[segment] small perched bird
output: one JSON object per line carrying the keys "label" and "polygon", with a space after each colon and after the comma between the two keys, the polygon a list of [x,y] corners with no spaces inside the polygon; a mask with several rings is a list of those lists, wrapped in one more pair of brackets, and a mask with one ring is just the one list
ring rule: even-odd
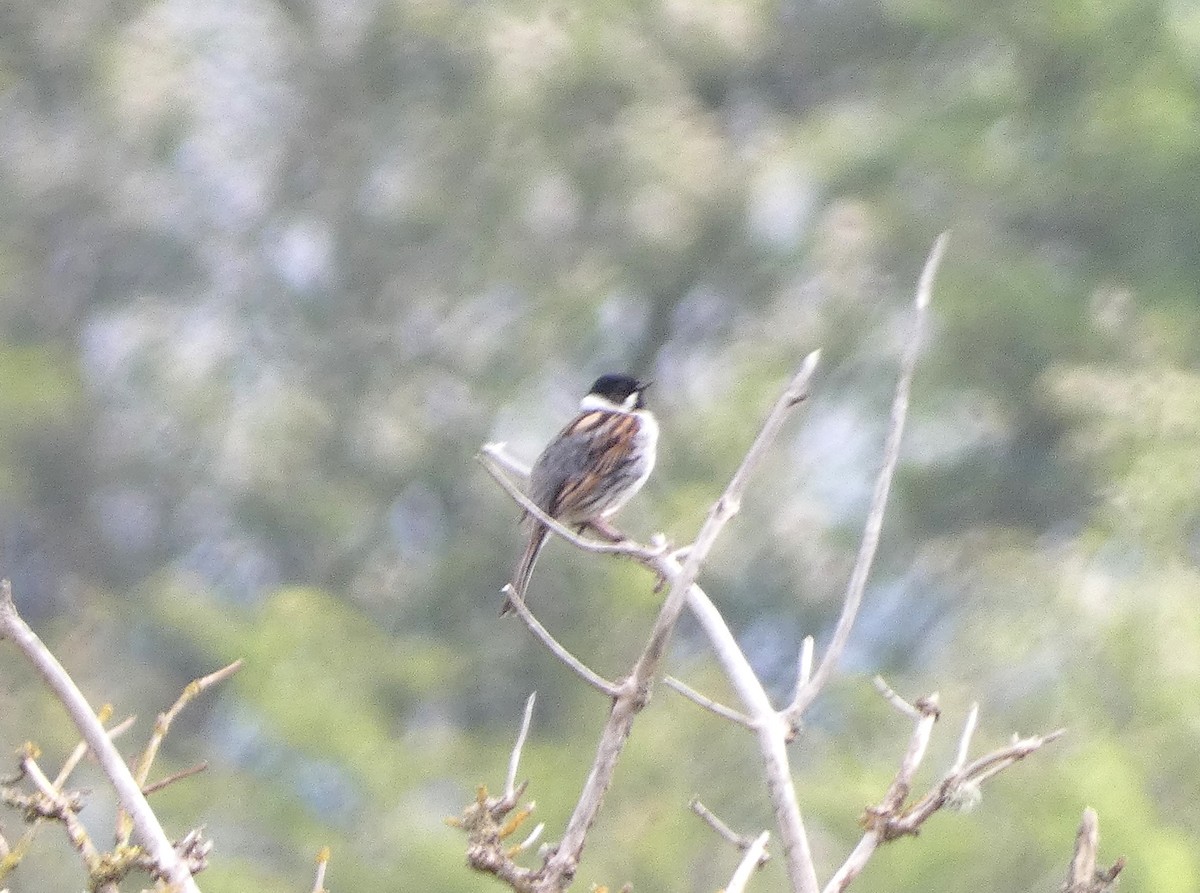
{"label": "small perched bird", "polygon": [[[650,384],[626,375],[608,374],[597,379],[580,403],[580,413],[547,445],[531,469],[529,495],[533,502],[551,517],[568,526],[591,527],[607,538],[620,539],[620,535],[605,521],[643,486],[655,465],[658,425],[652,413],[645,408],[643,393]],[[526,546],[513,574],[514,597],[523,600],[535,562],[550,532],[546,525],[526,513],[524,520],[528,533]],[[512,610],[510,600],[506,599],[500,615]]]}

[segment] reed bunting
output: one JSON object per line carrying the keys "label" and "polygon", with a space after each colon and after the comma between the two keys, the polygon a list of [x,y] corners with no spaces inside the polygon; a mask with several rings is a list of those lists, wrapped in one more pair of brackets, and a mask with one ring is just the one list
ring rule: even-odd
{"label": "reed bunting", "polygon": [[[580,413],[545,448],[531,469],[529,495],[533,502],[551,517],[568,526],[591,527],[607,539],[622,539],[606,520],[643,486],[655,465],[658,425],[652,413],[645,408],[643,394],[649,384],[629,376],[609,374],[598,378],[580,402]],[[527,531],[527,543],[513,574],[513,597],[523,600],[536,560],[550,532],[546,525],[526,513],[523,523]],[[512,610],[510,599],[506,599],[500,615]]]}

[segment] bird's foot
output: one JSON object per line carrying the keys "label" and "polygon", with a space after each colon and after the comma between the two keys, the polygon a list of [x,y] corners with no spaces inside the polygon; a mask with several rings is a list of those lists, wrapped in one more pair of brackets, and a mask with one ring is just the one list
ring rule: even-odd
{"label": "bird's foot", "polygon": [[603,518],[596,518],[587,522],[585,526],[589,528],[593,531],[600,537],[610,542],[620,542],[624,541],[628,538]]}

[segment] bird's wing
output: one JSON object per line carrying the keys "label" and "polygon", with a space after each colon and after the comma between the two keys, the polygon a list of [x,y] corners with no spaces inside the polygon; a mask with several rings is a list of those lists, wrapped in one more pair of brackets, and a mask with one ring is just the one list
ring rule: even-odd
{"label": "bird's wing", "polygon": [[633,415],[596,410],[584,413],[573,420],[547,448],[536,462],[531,474],[531,497],[552,516],[568,518],[585,515],[602,487],[602,482],[630,462],[634,455],[639,419]]}

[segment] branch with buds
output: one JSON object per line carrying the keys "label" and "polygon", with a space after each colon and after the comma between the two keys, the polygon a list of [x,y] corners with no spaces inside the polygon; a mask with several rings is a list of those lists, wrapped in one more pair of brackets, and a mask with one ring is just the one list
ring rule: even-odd
{"label": "branch with buds", "polygon": [[899,769],[880,803],[866,809],[860,821],[866,832],[849,856],[823,888],[822,893],[842,893],[860,873],[879,845],[905,836],[916,835],[924,822],[938,810],[948,806],[967,810],[979,801],[981,783],[1065,734],[1063,728],[1042,736],[1014,738],[1011,744],[968,762],[969,748],[978,722],[979,704],[972,705],[960,736],[955,762],[939,782],[914,803],[908,803],[914,777],[924,758],[935,724],[940,717],[937,692],[910,703],[895,693],[879,676],[874,683],[881,695],[903,715],[914,721],[914,727]]}
{"label": "branch with buds", "polygon": [[[112,712],[109,706],[95,713],[69,674],[17,612],[8,580],[0,581],[0,639],[11,640],[54,691],[83,737],[54,779],[50,779],[37,763],[38,751],[34,744],[27,744],[20,755],[18,774],[0,789],[3,803],[22,810],[31,827],[6,855],[0,870],[0,880],[19,863],[43,820],[61,821],[73,847],[79,852],[88,873],[91,888],[106,893],[116,893],[118,882],[131,871],[143,871],[170,884],[178,893],[199,892],[192,875],[204,869],[212,845],[197,828],[172,844],[145,797],[204,769],[203,765],[182,770],[150,784],[147,780],[155,758],[175,716],[198,694],[231,676],[241,667],[241,660],[189,684],[171,709],[159,716],[155,728],[132,772],[112,741],[132,725],[132,718],[106,730],[105,725]],[[65,790],[71,774],[88,752],[95,756],[117,793],[120,806],[115,847],[111,852],[100,852],[77,817],[83,794]],[[22,792],[17,785],[28,779],[34,789],[31,793]],[[139,845],[130,843],[136,833]]]}

